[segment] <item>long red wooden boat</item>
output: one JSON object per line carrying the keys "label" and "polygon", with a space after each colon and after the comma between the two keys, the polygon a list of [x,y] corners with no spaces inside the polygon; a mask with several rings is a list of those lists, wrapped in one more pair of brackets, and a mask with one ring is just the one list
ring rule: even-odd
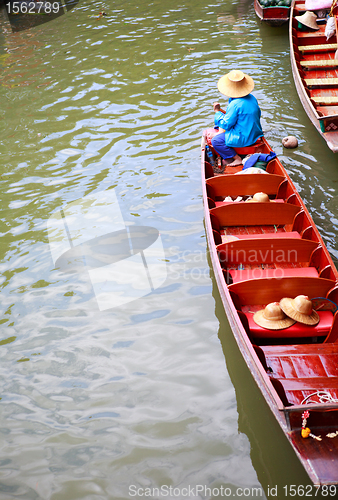
{"label": "long red wooden boat", "polygon": [[[201,149],[202,177],[206,232],[211,259],[222,302],[235,338],[246,362],[265,399],[313,483],[317,485],[338,485],[338,311],[338,273],[318,231],[301,198],[286,171],[277,157],[267,164],[266,173],[239,173],[243,167],[226,167],[224,173],[216,175],[207,155],[203,136]],[[310,326],[298,322],[291,326],[277,331],[264,328],[256,324],[253,318],[254,313],[271,303],[287,297],[293,299],[301,294],[310,297],[320,319],[318,324]],[[269,154],[271,149],[264,137],[254,145],[237,151],[242,156],[249,153]],[[269,195],[269,201],[247,203],[247,199],[259,191]],[[311,435],[305,439],[301,434],[303,426],[311,429]]]}
{"label": "long red wooden boat", "polygon": [[256,14],[260,20],[271,26],[280,26],[283,24],[288,22],[290,17],[290,6],[282,5],[265,6],[258,0],[254,0],[254,7]]}
{"label": "long red wooden boat", "polygon": [[334,58],[337,47],[337,38],[336,34],[327,40],[325,34],[325,19],[318,22],[319,30],[315,31],[311,29],[301,29],[295,16],[299,16],[305,12],[305,3],[301,0],[294,0],[291,9],[291,21],[289,26],[291,66],[295,84],[299,97],[308,116],[329,147],[334,153],[338,152],[338,60]]}

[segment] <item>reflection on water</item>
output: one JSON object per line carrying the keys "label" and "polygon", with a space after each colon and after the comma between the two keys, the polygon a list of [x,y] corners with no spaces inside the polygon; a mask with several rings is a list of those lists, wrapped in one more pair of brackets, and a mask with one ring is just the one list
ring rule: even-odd
{"label": "reflection on water", "polygon": [[[69,14],[33,29],[12,34],[3,16],[0,21],[1,232],[0,236],[1,330],[0,344],[1,416],[0,491],[5,500],[15,498],[54,500],[130,498],[130,486],[145,487],[204,485],[210,487],[250,488],[271,483],[297,484],[293,454],[242,365],[224,318],[216,292],[213,298],[203,221],[199,148],[201,131],[213,122],[213,101],[227,102],[217,91],[216,82],[227,70],[239,67],[255,78],[255,92],[262,109],[262,122],[268,141],[280,156],[304,199],[332,254],[336,257],[337,181],[336,159],[306,117],[293,84],[288,55],[287,29],[266,27],[257,21],[251,1],[206,4],[199,0],[166,4],[159,2],[89,3],[82,0]],[[110,233],[103,222],[81,226],[81,262],[69,246],[54,259],[48,235],[48,221],[58,212],[69,245],[66,207],[77,208],[79,200],[115,191],[124,220],[119,242],[103,239]],[[65,271],[65,267],[92,259],[90,272],[123,262],[116,270],[118,276],[129,273],[136,290],[141,276],[134,270],[142,268],[125,264],[129,256],[142,259],[143,279],[152,292],[115,307],[99,308],[90,279],[82,279],[85,273]],[[288,134],[298,137],[299,149],[282,151],[281,139]],[[147,241],[135,242],[132,228],[148,228]],[[273,459],[265,435],[278,446],[280,463]],[[110,281],[100,274],[98,283]],[[160,248],[165,257],[157,260]],[[108,16],[97,16],[103,9]]]}

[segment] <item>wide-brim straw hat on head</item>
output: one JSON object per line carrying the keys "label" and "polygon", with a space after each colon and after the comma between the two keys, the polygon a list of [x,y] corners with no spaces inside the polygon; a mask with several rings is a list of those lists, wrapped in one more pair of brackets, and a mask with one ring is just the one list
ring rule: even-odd
{"label": "wide-brim straw hat on head", "polygon": [[287,328],[293,325],[296,321],[286,316],[282,310],[278,302],[274,302],[269,304],[262,310],[256,312],[253,317],[254,322],[258,325],[264,328],[274,330],[278,330]]}
{"label": "wide-brim straw hat on head", "polygon": [[219,91],[228,97],[234,98],[243,97],[249,94],[254,88],[254,82],[252,78],[248,75],[239,70],[232,70],[227,74],[220,78],[217,85]]}
{"label": "wide-brim straw hat on head", "polygon": [[306,11],[305,13],[300,16],[295,16],[295,19],[303,25],[310,28],[315,30],[319,30],[319,27],[316,21],[317,17],[315,13],[310,11]]}
{"label": "wide-brim straw hat on head", "polygon": [[280,302],[280,306],[286,315],[298,322],[308,325],[316,325],[320,319],[318,314],[312,307],[312,303],[308,296],[300,295],[294,299],[290,298],[283,298]]}

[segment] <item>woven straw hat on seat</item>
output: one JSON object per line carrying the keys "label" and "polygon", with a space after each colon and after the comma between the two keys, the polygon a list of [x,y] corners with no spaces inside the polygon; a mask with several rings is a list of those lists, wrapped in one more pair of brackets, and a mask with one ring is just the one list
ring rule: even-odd
{"label": "woven straw hat on seat", "polygon": [[298,322],[308,325],[314,325],[318,324],[320,318],[317,312],[313,310],[311,301],[308,296],[300,295],[294,299],[288,298],[283,298],[280,302],[280,306],[286,315]]}
{"label": "woven straw hat on seat", "polygon": [[252,198],[246,200],[246,202],[270,202],[269,196],[266,193],[260,192],[256,193],[255,193]]}
{"label": "woven straw hat on seat", "polygon": [[253,200],[259,202],[270,202],[269,196],[266,193],[260,192],[253,194]]}
{"label": "woven straw hat on seat", "polygon": [[254,82],[252,78],[248,75],[239,70],[232,70],[227,74],[219,79],[217,86],[219,91],[228,97],[235,98],[243,97],[249,94],[253,90],[254,86]]}
{"label": "woven straw hat on seat", "polygon": [[316,19],[317,21],[317,16],[314,12],[308,11],[306,11],[303,15],[299,16],[295,16],[295,19],[303,25],[310,28],[315,30],[319,30],[319,26],[317,24]]}
{"label": "woven straw hat on seat", "polygon": [[278,330],[287,328],[293,325],[296,321],[286,316],[282,310],[278,302],[274,302],[267,305],[264,309],[259,311],[254,314],[253,319],[256,324],[264,328],[274,330]]}

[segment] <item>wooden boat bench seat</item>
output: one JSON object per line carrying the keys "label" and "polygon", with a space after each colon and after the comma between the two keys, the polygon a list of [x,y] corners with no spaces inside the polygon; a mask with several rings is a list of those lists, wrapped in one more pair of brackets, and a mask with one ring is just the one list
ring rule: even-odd
{"label": "wooden boat bench seat", "polygon": [[305,82],[308,87],[311,88],[317,88],[334,87],[338,86],[338,78],[305,78]]}
{"label": "wooden boat bench seat", "polygon": [[[307,240],[299,238],[259,238],[255,239],[238,239],[217,245],[217,251],[220,262],[223,269],[230,268],[236,266],[243,266],[243,270],[228,270],[231,274],[239,279],[246,272],[247,278],[241,279],[276,278],[281,278],[285,276],[299,276],[318,277],[318,273],[315,267],[308,267],[312,254],[319,244],[315,241]],[[274,269],[266,270],[264,274],[262,266],[268,265],[273,265]],[[245,269],[244,265],[253,266],[256,269]],[[293,270],[298,269],[298,274]],[[300,264],[304,262],[304,267]],[[295,269],[294,264],[298,265]]]}
{"label": "wooden boat bench seat", "polygon": [[[216,201],[215,204],[216,207],[223,206],[230,203],[232,203],[235,201],[229,202],[231,201]],[[270,201],[272,202],[270,203],[283,203],[286,201],[283,199],[275,199]],[[245,202],[246,201],[241,201],[241,203]]]}
{"label": "wooden boat bench seat", "polygon": [[[314,392],[318,390],[320,391],[325,390],[332,388],[338,390],[338,376],[334,377],[318,377],[290,378],[280,379],[283,385],[284,389],[289,390],[306,390],[310,393]],[[336,395],[334,397],[338,399]]]}
{"label": "wooden boat bench seat", "polygon": [[310,297],[326,297],[329,291],[333,289],[336,283],[334,280],[324,278],[304,277],[286,277],[282,278],[267,278],[248,280],[232,284],[228,286],[230,292],[234,294],[237,298],[238,305],[241,309],[245,306],[249,306],[259,305],[263,307],[269,303],[277,301],[278,302],[284,297],[289,297],[294,298],[299,295],[306,295]]}
{"label": "wooden boat bench seat", "polygon": [[263,174],[259,175],[255,174],[247,174],[243,177],[242,175],[227,174],[225,175],[220,175],[212,177],[206,180],[206,185],[212,189],[216,202],[219,197],[223,199],[227,196],[235,197],[240,196],[251,196],[257,192],[263,192],[269,195],[276,195],[279,185],[286,179],[283,175],[269,174]]}
{"label": "wooden boat bench seat", "polygon": [[235,270],[229,269],[228,271],[232,279],[233,283],[238,283],[238,282],[252,279],[271,278],[296,277],[309,277],[318,278],[319,276],[317,269],[313,267],[293,267],[288,268],[276,267],[272,269],[263,269],[258,267],[253,269],[241,269]]}
{"label": "wooden boat bench seat", "polygon": [[240,239],[252,239],[250,240],[257,239],[273,239],[277,238],[278,239],[283,238],[300,239],[301,235],[296,231],[281,231],[279,232],[257,233],[248,234],[242,233],[244,234],[221,234],[222,243],[226,243]]}
{"label": "wooden boat bench seat", "polygon": [[296,323],[290,327],[282,330],[269,330],[261,327],[254,322],[253,317],[254,313],[244,313],[248,320],[251,335],[256,339],[297,338],[326,337],[330,332],[333,322],[333,313],[330,311],[318,311],[320,319],[319,324],[312,326]]}
{"label": "wooden boat bench seat", "polygon": [[277,379],[284,391],[287,400],[290,405],[300,405],[304,399],[312,394],[316,393],[318,391],[327,391],[334,399],[338,399],[338,377],[315,377],[313,378],[306,378],[284,379]]}
{"label": "wooden boat bench seat", "polygon": [[315,52],[324,52],[335,51],[337,48],[337,43],[328,43],[324,44],[319,44],[298,46],[299,51],[304,53]]}
{"label": "wooden boat bench seat", "polygon": [[317,112],[322,116],[327,116],[338,115],[338,106],[318,106],[317,108]]}
{"label": "wooden boat bench seat", "polygon": [[301,13],[306,11],[305,4],[306,3],[302,3],[296,2],[295,5],[295,9],[297,10],[297,14]]}
{"label": "wooden boat bench seat", "polygon": [[321,68],[334,68],[338,67],[338,60],[334,59],[327,59],[323,60],[304,60],[300,61],[300,65],[306,69]]}
{"label": "wooden boat bench seat", "polygon": [[315,44],[318,39],[322,39],[322,41],[323,45],[326,41],[325,31],[325,27],[321,26],[319,30],[317,31],[300,31],[296,30],[296,33],[297,39],[301,40],[305,44],[308,40],[309,44]]}
{"label": "wooden boat bench seat", "polygon": [[336,96],[325,96],[321,95],[315,96],[317,95],[311,95],[311,99],[315,102],[315,104],[321,105],[322,104],[326,104],[330,105],[330,104],[334,105],[338,105],[338,92]]}
{"label": "wooden boat bench seat", "polygon": [[292,224],[297,213],[301,210],[300,206],[287,203],[270,203],[267,211],[267,204],[259,202],[255,203],[246,203],[235,202],[222,206],[213,208],[210,210],[210,214],[215,216],[218,220],[220,227],[235,226],[281,225]]}
{"label": "wooden boat bench seat", "polygon": [[242,155],[252,154],[258,152],[263,152],[258,150],[260,149],[258,148],[265,148],[264,142],[263,142],[262,138],[258,138],[256,142],[250,146],[238,148],[233,148],[236,152],[237,154]]}
{"label": "wooden boat bench seat", "polygon": [[309,376],[315,372],[328,377],[338,376],[338,343],[324,343],[322,344],[306,344],[278,346],[271,345],[265,346],[260,346],[260,350],[264,353],[266,363],[274,377],[280,378],[305,377],[304,370],[308,372]]}
{"label": "wooden boat bench seat", "polygon": [[[221,265],[227,274],[227,283],[237,283],[241,281],[254,280],[265,278],[270,279],[274,278],[278,279],[290,277],[303,277],[318,278],[319,274],[317,268],[310,264],[314,252],[318,247],[318,243],[310,240],[301,239],[299,233],[296,232],[297,237],[284,237],[289,234],[285,232],[283,233],[277,233],[261,234],[256,238],[247,238],[232,236],[228,236],[229,240],[217,245],[217,249]],[[269,236],[274,234],[274,238]],[[239,267],[234,270],[233,267]]]}
{"label": "wooden boat bench seat", "polygon": [[[338,376],[338,343],[330,343],[328,344],[322,344],[318,345],[308,344],[295,345],[277,346],[263,346],[260,348],[262,349],[267,360],[285,357],[286,361],[289,357],[300,356],[316,356],[321,358],[323,356],[334,356],[331,364],[335,372],[327,372],[327,376],[331,376],[333,375]],[[278,372],[279,376],[283,376]]]}

